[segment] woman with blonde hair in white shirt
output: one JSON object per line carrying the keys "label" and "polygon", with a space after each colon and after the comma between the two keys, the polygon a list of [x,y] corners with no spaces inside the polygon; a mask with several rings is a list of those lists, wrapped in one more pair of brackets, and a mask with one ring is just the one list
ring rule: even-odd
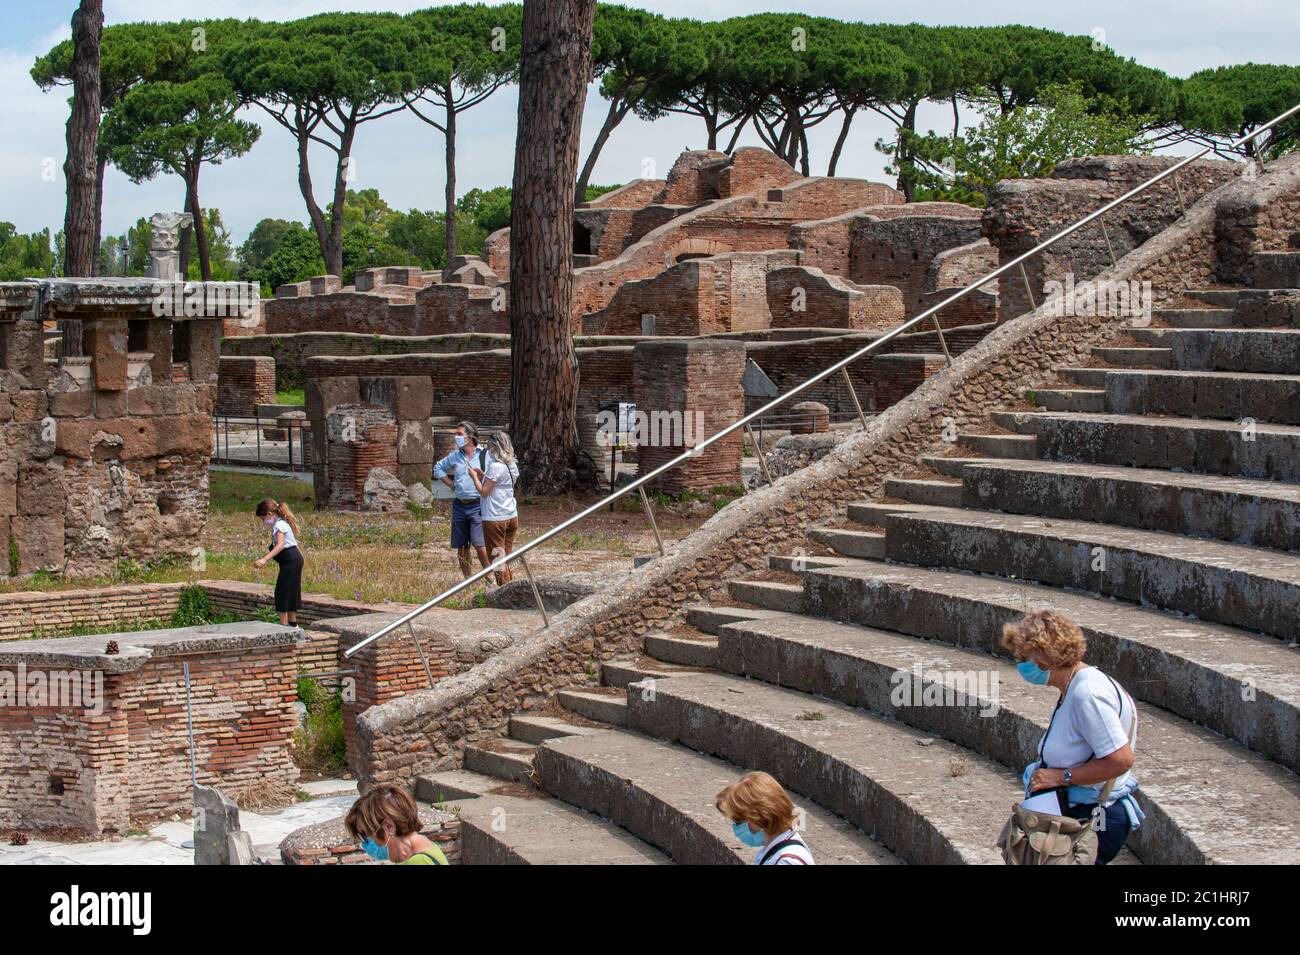
{"label": "woman with blonde hair in white shirt", "polygon": [[[515,536],[518,528],[518,511],[514,491],[515,481],[519,473],[512,442],[505,431],[497,431],[489,435],[487,441],[488,454],[484,471],[471,466],[468,471],[481,497],[481,513],[485,544],[492,562],[512,553]],[[504,584],[513,578],[507,564],[496,572],[497,584]]]}

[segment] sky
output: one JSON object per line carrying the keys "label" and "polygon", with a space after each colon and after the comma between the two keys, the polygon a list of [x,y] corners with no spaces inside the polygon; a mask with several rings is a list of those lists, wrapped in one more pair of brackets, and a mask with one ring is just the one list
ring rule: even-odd
{"label": "sky", "polygon": [[[771,0],[627,0],[627,4],[673,16],[713,19],[776,10],[870,22],[915,21],[938,25],[993,25],[1015,23],[1098,37],[1120,54],[1181,77],[1206,67],[1251,62],[1299,63],[1300,4],[1294,0],[1110,0],[1064,4],[1002,0],[933,0],[906,7],[867,0],[807,0],[782,4]],[[61,88],[43,94],[29,78],[33,59],[69,34],[75,0],[0,0],[5,29],[0,35],[0,187],[0,220],[13,222],[21,232],[61,228],[65,197],[62,170],[68,92]],[[264,217],[307,221],[298,185],[293,137],[254,107],[245,116],[263,126],[262,137],[246,156],[204,169],[199,189],[204,207],[218,207],[237,243]],[[355,145],[352,189],[376,188],[394,209],[440,209],[444,187],[442,135],[413,117],[397,114],[362,126]],[[106,23],[220,17],[286,19],[333,10],[381,10],[399,12],[435,5],[431,0],[223,0],[216,9],[210,0],[104,0]],[[650,124],[629,117],[614,133],[597,163],[593,183],[623,183],[645,174],[663,178],[680,150],[705,146],[702,121],[673,115]],[[517,97],[509,86],[458,118],[458,191],[510,184]],[[137,185],[110,167],[105,186],[104,233],[119,234],[143,215],[182,208],[183,183],[170,175]],[[873,146],[891,127],[877,116],[859,116],[855,121],[837,174],[893,182],[883,172],[886,159]],[[839,127],[836,116],[809,132],[813,174],[823,174]],[[584,113],[582,159],[599,129],[607,104],[592,86]],[[926,105],[919,114],[919,128],[950,129],[949,108]],[[333,154],[322,149],[312,157],[318,190],[332,181]],[[759,145],[751,132],[741,145]]]}

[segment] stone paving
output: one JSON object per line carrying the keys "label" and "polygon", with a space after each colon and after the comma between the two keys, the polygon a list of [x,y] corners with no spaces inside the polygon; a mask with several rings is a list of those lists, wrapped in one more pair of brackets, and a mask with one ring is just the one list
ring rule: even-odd
{"label": "stone paving", "polygon": [[[0,865],[193,865],[193,850],[180,847],[182,843],[192,838],[192,827],[188,820],[162,822],[147,833],[110,841],[68,843],[34,840],[22,848],[0,843]],[[249,832],[261,858],[279,860],[278,843],[289,834],[299,828],[343,816],[356,797],[357,785],[355,780],[330,779],[300,784],[299,788],[314,797],[276,812],[263,814],[241,809],[240,818],[242,830]]]}

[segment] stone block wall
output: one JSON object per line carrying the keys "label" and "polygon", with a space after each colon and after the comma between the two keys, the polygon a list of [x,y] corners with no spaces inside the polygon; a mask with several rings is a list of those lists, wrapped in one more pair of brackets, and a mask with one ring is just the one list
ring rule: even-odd
{"label": "stone block wall", "polygon": [[275,404],[276,390],[276,370],[274,357],[244,357],[222,356],[220,360],[217,400],[214,411],[217,415],[250,416],[256,415],[257,405]]}
{"label": "stone block wall", "polygon": [[[26,575],[40,570],[82,576],[107,573],[121,560],[145,561],[191,553],[207,513],[207,469],[211,448],[211,421],[217,390],[221,316],[206,317],[205,302],[199,300],[200,318],[155,317],[156,292],[152,280],[76,279],[0,285],[0,488],[0,535],[10,559],[0,564],[8,575]],[[51,368],[44,362],[42,322],[76,318],[83,322],[85,354]],[[200,299],[210,286],[198,285]]]}
{"label": "stone block wall", "polygon": [[[741,383],[746,353],[742,343],[712,339],[643,342],[634,347],[634,394],[638,417],[645,416],[648,422],[648,443],[637,444],[638,467],[645,474],[729,425],[743,414],[744,398]],[[704,491],[716,487],[740,484],[741,435],[737,432],[709,446],[697,457],[657,478],[652,486],[665,492]]]}
{"label": "stone block wall", "polygon": [[[1110,252],[1121,258],[1178,220],[1184,209],[1206,193],[1235,179],[1241,170],[1238,163],[1201,159],[1152,187],[1114,212],[1083,228],[1025,264],[1030,289],[1017,268],[998,280],[1002,318],[1013,318],[1031,310],[1029,289],[1035,302],[1041,302],[1047,281],[1064,283],[1066,274],[1073,274],[1077,283],[1091,279],[1111,267]],[[1174,158],[1149,156],[1120,156],[1067,160],[1058,166],[1053,179],[1005,181],[996,186],[983,216],[983,233],[998,251],[999,264],[1015,259],[1055,233],[1178,161]],[[1158,304],[1179,295],[1190,276],[1164,274],[1152,289]]]}

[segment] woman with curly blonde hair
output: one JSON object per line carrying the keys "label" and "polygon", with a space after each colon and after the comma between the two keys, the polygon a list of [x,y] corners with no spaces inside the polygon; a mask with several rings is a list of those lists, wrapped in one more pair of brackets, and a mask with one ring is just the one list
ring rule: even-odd
{"label": "woman with curly blonde hair", "polygon": [[1018,673],[1031,684],[1051,686],[1059,692],[1058,701],[1037,750],[1038,759],[1027,766],[1023,775],[1026,794],[1055,789],[1061,791],[1063,814],[1078,819],[1092,819],[1099,839],[1097,864],[1107,864],[1119,853],[1132,829],[1140,826],[1143,814],[1133,796],[1139,784],[1131,772],[1135,759],[1137,714],[1133,699],[1114,679],[1082,661],[1088,645],[1080,627],[1066,616],[1051,610],[1036,610],[1003,627],[1002,644],[1017,661]]}

